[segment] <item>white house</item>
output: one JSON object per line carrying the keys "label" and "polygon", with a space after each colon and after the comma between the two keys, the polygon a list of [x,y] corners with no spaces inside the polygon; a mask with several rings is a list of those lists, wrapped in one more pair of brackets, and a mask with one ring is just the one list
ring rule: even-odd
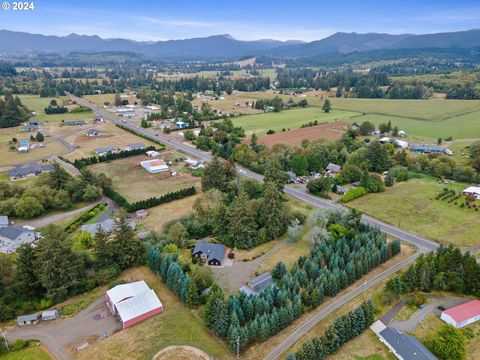
{"label": "white house", "polygon": [[442,312],[441,317],[442,320],[456,328],[461,328],[465,326],[469,325],[480,320],[480,300],[474,300],[469,302],[450,308]]}
{"label": "white house", "polygon": [[471,186],[463,190],[462,194],[466,196],[472,196],[480,200],[480,186],[476,187],[477,186]]}
{"label": "white house", "polygon": [[404,149],[408,148],[409,144],[408,142],[403,140],[395,139],[394,142],[394,144],[403,149]]}
{"label": "white house", "polygon": [[380,139],[379,138],[379,142],[382,144],[389,143],[391,139],[388,137],[384,137]]}
{"label": "white house", "polygon": [[27,229],[23,227],[17,226],[2,226],[0,229],[0,252],[6,253],[10,253],[15,251],[19,247],[23,244],[27,243],[31,243],[38,239],[38,235],[35,231]]}

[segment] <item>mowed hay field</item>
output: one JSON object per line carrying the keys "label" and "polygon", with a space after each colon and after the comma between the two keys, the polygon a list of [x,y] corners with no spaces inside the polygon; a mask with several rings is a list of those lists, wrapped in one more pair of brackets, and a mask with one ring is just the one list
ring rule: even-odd
{"label": "mowed hay field", "polygon": [[[169,172],[154,174],[149,173],[140,165],[140,161],[151,159],[144,155],[140,155],[92,165],[87,168],[97,173],[103,173],[112,180],[114,189],[131,202],[142,200],[152,197],[158,197],[170,192],[193,186],[200,188],[200,177],[195,177],[188,173],[178,173],[183,166],[183,162],[170,167]],[[160,159],[169,159],[163,151]],[[170,171],[177,171],[177,176],[171,176]]]}
{"label": "mowed hay field", "polygon": [[[480,100],[447,100],[443,99],[415,100],[369,99],[347,98],[339,98],[331,97],[332,109],[332,114],[339,111],[353,112],[361,116],[340,118],[338,120],[360,123],[364,121],[370,121],[376,125],[390,120],[394,126],[397,126],[409,134],[432,139],[442,138],[453,136],[454,139],[469,138],[480,138]],[[276,94],[272,92],[251,92],[247,96],[263,99],[269,99],[278,96],[284,100],[291,98],[298,102],[301,98],[288,95]],[[307,95],[306,99],[311,109],[321,107],[325,100],[320,96],[313,96]],[[266,132],[262,122],[258,121],[257,125],[246,122],[245,130],[259,129]],[[286,123],[279,128],[286,127],[294,128],[298,126]],[[238,97],[245,97],[248,93],[240,93]],[[279,118],[279,122],[283,122],[284,118]],[[260,120],[253,118],[251,120]]]}
{"label": "mowed hay field", "polygon": [[264,113],[256,115],[251,115],[239,117],[233,119],[234,124],[243,128],[249,133],[255,133],[260,136],[265,135],[268,130],[273,130],[280,133],[283,129],[294,129],[299,128],[304,124],[317,120],[318,123],[322,123],[337,120],[353,122],[355,117],[360,114],[356,112],[339,110],[333,110],[328,113],[323,112],[319,107],[308,107],[306,108],[292,109],[279,112]]}
{"label": "mowed hay field", "polygon": [[412,179],[406,182],[397,183],[385,192],[366,195],[347,204],[350,207],[355,208],[365,213],[373,216],[383,221],[426,237],[444,243],[452,244],[462,247],[468,247],[478,244],[480,231],[480,211],[460,207],[446,201],[435,200],[435,196],[445,188],[454,189],[457,193],[469,185],[458,183],[448,184],[440,183],[432,179]]}
{"label": "mowed hay field", "polygon": [[73,354],[74,358],[87,360],[94,359],[150,359],[160,350],[171,345],[189,345],[200,349],[206,352],[215,359],[229,360],[234,358],[225,343],[211,335],[197,311],[188,309],[178,299],[160,280],[156,274],[146,267],[129,269],[120,277],[128,282],[138,280],[145,280],[150,287],[155,291],[164,307],[164,312],[124,330],[120,331],[82,351]]}
{"label": "mowed hay field", "polygon": [[[65,140],[73,145],[77,146],[77,149],[66,157],[70,160],[77,159],[83,157],[93,156],[95,149],[108,146],[115,146],[122,149],[129,144],[138,143],[142,143],[146,146],[155,146],[156,144],[147,140],[130,133],[120,128],[109,122],[101,122],[103,123],[81,127],[75,127],[74,133],[66,137]],[[86,134],[89,129],[95,129],[103,133],[103,135],[91,137],[86,135]],[[63,127],[58,131],[68,131],[67,127]]]}
{"label": "mowed hay field", "polygon": [[288,144],[294,146],[300,146],[303,140],[308,140],[312,141],[320,139],[339,140],[349,124],[345,122],[339,122],[336,121],[305,128],[295,129],[283,132],[279,132],[274,134],[262,136],[259,140],[259,142],[269,147],[271,147],[276,144]]}

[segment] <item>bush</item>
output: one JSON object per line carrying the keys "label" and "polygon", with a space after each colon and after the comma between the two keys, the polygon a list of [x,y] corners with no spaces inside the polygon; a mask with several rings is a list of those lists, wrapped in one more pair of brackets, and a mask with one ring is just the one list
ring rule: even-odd
{"label": "bush", "polygon": [[265,133],[268,135],[273,134],[276,132],[274,130],[270,129]]}
{"label": "bush", "polygon": [[350,189],[347,193],[340,198],[340,202],[345,203],[351,201],[367,194],[367,192],[365,188],[363,187],[358,187],[356,188]]}
{"label": "bush", "polygon": [[26,347],[27,346],[27,342],[25,340],[21,339],[16,339],[11,346],[11,351],[18,351]]}

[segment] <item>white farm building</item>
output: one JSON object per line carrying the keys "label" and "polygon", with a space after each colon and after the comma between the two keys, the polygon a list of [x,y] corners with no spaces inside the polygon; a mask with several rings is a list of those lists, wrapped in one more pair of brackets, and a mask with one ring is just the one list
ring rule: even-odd
{"label": "white farm building", "polygon": [[461,328],[465,326],[469,325],[480,320],[480,300],[474,300],[469,302],[450,308],[442,312],[441,317],[442,320],[456,328]]}

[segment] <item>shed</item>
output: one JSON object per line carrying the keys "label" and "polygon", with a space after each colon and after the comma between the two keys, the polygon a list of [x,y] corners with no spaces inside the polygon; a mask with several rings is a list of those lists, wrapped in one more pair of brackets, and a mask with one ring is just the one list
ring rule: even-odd
{"label": "shed", "polygon": [[135,213],[136,217],[139,218],[146,218],[148,215],[148,211],[144,209],[140,209],[142,210],[137,210]]}
{"label": "shed", "polygon": [[326,168],[326,172],[330,174],[336,174],[340,172],[341,170],[341,166],[331,163],[329,163]]}
{"label": "shed", "polygon": [[54,320],[54,319],[58,318],[59,315],[58,310],[54,309],[52,310],[46,310],[42,312],[41,317],[42,321]]}
{"label": "shed", "polygon": [[466,196],[471,196],[476,198],[480,200],[480,186],[471,186],[463,190],[462,194]]}
{"label": "shed", "polygon": [[38,323],[38,314],[31,314],[27,315],[17,316],[17,325],[21,326],[25,326],[34,324]]}
{"label": "shed", "polygon": [[442,312],[441,317],[442,320],[456,328],[461,328],[476,322],[480,320],[480,300],[474,300],[448,309]]}
{"label": "shed", "polygon": [[8,226],[9,224],[9,220],[8,216],[0,216],[0,227]]}
{"label": "shed", "polygon": [[274,285],[273,278],[269,272],[265,272],[251,280],[245,285],[240,288],[240,291],[248,295],[257,295],[264,291],[267,288]]}
{"label": "shed", "polygon": [[153,174],[166,172],[170,169],[169,168],[165,163],[163,160],[158,159],[142,161],[141,160],[140,165],[150,173]]}

